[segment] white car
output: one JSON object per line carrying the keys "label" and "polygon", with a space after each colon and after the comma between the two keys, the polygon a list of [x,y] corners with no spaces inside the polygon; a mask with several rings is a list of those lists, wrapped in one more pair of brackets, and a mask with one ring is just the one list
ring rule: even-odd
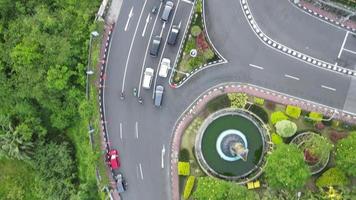
{"label": "white car", "polygon": [[146,89],[150,89],[152,80],[154,75],[154,69],[150,68],[146,68],[144,74],[142,85],[142,87]]}
{"label": "white car", "polygon": [[167,58],[163,58],[161,62],[161,64],[159,72],[159,76],[165,78],[167,77],[169,69],[170,69],[170,59]]}

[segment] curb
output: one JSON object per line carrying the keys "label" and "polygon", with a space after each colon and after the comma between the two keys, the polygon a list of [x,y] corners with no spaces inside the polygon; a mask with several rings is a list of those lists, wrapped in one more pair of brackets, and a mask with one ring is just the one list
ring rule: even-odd
{"label": "curb", "polygon": [[[179,55],[174,64],[173,69],[171,72],[169,80],[169,85],[173,88],[178,88],[185,84],[191,77],[204,69],[215,66],[221,64],[227,63],[227,61],[215,47],[211,40],[206,27],[205,18],[205,0],[201,0],[202,2],[202,23],[204,27],[204,32],[208,42],[214,52],[218,56],[218,60],[204,64],[196,68],[187,75],[180,81],[178,83],[174,83],[173,80],[173,72],[176,68],[178,64],[178,60],[179,60],[182,54],[183,45],[181,45],[177,55]],[[184,34],[182,41],[185,41],[187,38],[189,28],[187,28]],[[195,13],[193,11],[190,16],[189,22],[187,26],[187,27],[191,25],[192,19]],[[195,9],[197,1],[198,0],[194,1],[194,4],[192,9],[195,10]]]}
{"label": "curb", "polygon": [[325,116],[329,117],[333,116],[334,119],[345,121],[349,123],[356,124],[356,113],[351,113],[314,102],[302,99],[254,85],[250,84],[235,82],[231,82],[227,83],[223,83],[210,88],[205,91],[189,105],[176,121],[172,130],[171,139],[171,158],[171,184],[173,200],[180,200],[178,170],[178,157],[182,136],[186,128],[195,117],[195,115],[202,110],[207,102],[216,97],[231,92],[243,92],[251,96],[259,97],[269,101],[285,105],[292,105],[297,106],[304,110],[317,112],[321,113]]}
{"label": "curb", "polygon": [[319,68],[335,72],[342,74],[356,77],[356,71],[335,65],[321,60],[310,56],[295,50],[277,42],[272,39],[262,32],[258,25],[254,19],[250,10],[247,0],[240,0],[240,4],[243,11],[244,15],[253,31],[256,35],[264,44],[273,49],[291,57],[313,66],[319,67]]}

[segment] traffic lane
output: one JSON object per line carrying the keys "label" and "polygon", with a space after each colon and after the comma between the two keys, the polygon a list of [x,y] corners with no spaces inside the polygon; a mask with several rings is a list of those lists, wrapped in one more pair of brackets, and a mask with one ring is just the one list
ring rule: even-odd
{"label": "traffic lane", "polygon": [[[262,47],[259,51],[254,59],[250,63],[264,67],[264,70],[253,69],[253,73],[250,73],[251,83],[262,86],[267,86],[272,89],[298,97],[328,105],[332,107],[343,108],[350,82],[350,77],[338,73],[334,73],[326,70],[315,67],[290,57],[268,48],[269,47]],[[301,80],[295,80],[290,76],[299,78]],[[326,88],[326,87],[335,89],[335,91]]]}
{"label": "traffic lane", "polygon": [[205,10],[206,27],[212,42],[216,48],[229,62],[234,60],[238,61],[243,60],[250,60],[250,57],[254,55],[256,48],[261,45],[261,43],[252,31],[243,14],[239,1],[233,0],[220,1],[218,0],[210,0],[205,2]]}
{"label": "traffic lane", "polygon": [[343,50],[342,55],[341,53],[340,59],[337,60],[338,67],[339,66],[340,66],[354,70],[356,70],[356,54],[348,52],[349,51]]}
{"label": "traffic lane", "polygon": [[348,111],[349,112],[356,114],[356,78],[351,78],[351,83],[348,92],[344,107],[343,109]]}
{"label": "traffic lane", "polygon": [[264,33],[272,39],[282,44],[309,55],[334,64],[343,41],[346,31],[343,30],[323,22],[301,11],[295,7],[287,0],[283,1],[277,0],[262,1],[256,0],[249,0],[248,2],[252,13],[257,23]]}

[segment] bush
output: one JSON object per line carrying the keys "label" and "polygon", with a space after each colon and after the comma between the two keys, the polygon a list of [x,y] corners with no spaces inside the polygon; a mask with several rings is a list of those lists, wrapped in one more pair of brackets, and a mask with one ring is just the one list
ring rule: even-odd
{"label": "bush", "polygon": [[275,126],[276,127],[276,131],[280,136],[285,137],[290,137],[294,135],[296,133],[297,129],[297,125],[295,123],[288,120],[284,120],[277,122]]}
{"label": "bush", "polygon": [[196,56],[198,57],[191,58],[189,59],[188,66],[189,70],[191,70],[191,71],[197,67],[201,66],[203,63],[203,57],[201,56]]}
{"label": "bush", "polygon": [[348,135],[342,132],[334,131],[332,131],[329,136],[330,140],[335,143],[344,138]]}
{"label": "bush", "polygon": [[339,169],[335,167],[333,168],[331,168],[324,172],[316,181],[316,186],[320,187],[339,186],[343,186],[348,184],[349,182],[349,181],[344,172]]}
{"label": "bush", "polygon": [[264,123],[268,123],[269,119],[268,113],[261,107],[253,104],[252,106],[248,109],[259,117],[261,118],[261,119]]}
{"label": "bush", "polygon": [[351,132],[346,138],[342,139],[337,143],[336,147],[335,158],[336,166],[340,169],[344,171],[347,175],[352,176],[356,176],[356,156],[355,152],[356,142],[356,132]]}
{"label": "bush", "polygon": [[272,113],[271,116],[271,122],[272,124],[276,124],[278,122],[283,120],[287,120],[288,119],[288,115],[287,117],[283,112],[279,111]]}
{"label": "bush", "polygon": [[194,186],[195,178],[194,176],[189,176],[184,189],[183,196],[184,199],[188,199],[191,194],[192,190]]}
{"label": "bush", "polygon": [[275,110],[276,104],[274,102],[270,101],[266,101],[266,108],[273,111]]}
{"label": "bush", "polygon": [[187,176],[190,174],[190,163],[188,162],[178,162],[178,175]]}
{"label": "bush", "polygon": [[209,60],[213,58],[214,58],[215,54],[214,53],[211,49],[208,49],[203,52],[203,56],[205,60]]}
{"label": "bush", "polygon": [[191,50],[196,48],[196,46],[195,39],[191,37],[187,40],[187,41],[185,45],[184,52],[187,54],[189,54]]}
{"label": "bush", "polygon": [[298,119],[300,116],[301,112],[301,108],[296,106],[288,105],[286,108],[286,114],[291,117],[295,119]]}
{"label": "bush", "polygon": [[264,99],[263,98],[255,97],[254,98],[254,102],[259,105],[264,105]]}
{"label": "bush", "polygon": [[202,0],[197,0],[196,7],[195,8],[195,12],[198,13],[202,13]]}
{"label": "bush", "polygon": [[322,122],[318,122],[315,124],[315,128],[320,131],[324,129],[325,127],[325,126]]}
{"label": "bush", "polygon": [[180,150],[179,155],[179,161],[185,162],[189,162],[190,157],[188,149],[184,148]]}
{"label": "bush", "polygon": [[231,106],[230,101],[227,95],[225,94],[220,96],[219,96],[208,102],[207,107],[208,111],[211,112],[215,112],[217,110],[224,108],[229,107]]}
{"label": "bush", "polygon": [[283,140],[281,136],[275,133],[272,133],[271,136],[271,138],[272,142],[276,145],[284,143],[283,142]]}
{"label": "bush", "polygon": [[309,114],[309,118],[314,121],[319,122],[321,122],[323,118],[323,115],[321,113],[315,112],[310,112]]}
{"label": "bush", "polygon": [[201,32],[202,31],[200,27],[196,25],[194,26],[192,26],[191,29],[191,34],[193,37],[197,37]]}
{"label": "bush", "polygon": [[245,107],[247,103],[248,97],[246,93],[228,93],[227,95],[231,103],[231,107],[234,108],[243,108]]}

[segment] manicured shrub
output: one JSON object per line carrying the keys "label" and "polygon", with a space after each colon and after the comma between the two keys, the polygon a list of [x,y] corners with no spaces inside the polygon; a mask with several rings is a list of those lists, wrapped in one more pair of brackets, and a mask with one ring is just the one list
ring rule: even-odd
{"label": "manicured shrub", "polygon": [[195,10],[196,13],[202,13],[202,0],[197,0]]}
{"label": "manicured shrub", "polygon": [[309,118],[314,121],[319,122],[321,122],[323,118],[323,115],[321,113],[315,112],[310,112],[309,114]]}
{"label": "manicured shrub", "polygon": [[331,168],[324,172],[316,181],[316,185],[319,187],[340,186],[344,186],[348,184],[349,182],[349,181],[344,172],[341,170],[335,167],[333,168]]}
{"label": "manicured shrub", "polygon": [[203,32],[201,32],[196,38],[196,40],[197,48],[204,52],[205,51],[209,49],[209,45],[207,41],[206,40],[205,36]]}
{"label": "manicured shrub", "polygon": [[187,176],[190,174],[190,163],[188,162],[178,162],[178,175]]}
{"label": "manicured shrub", "polygon": [[316,164],[318,161],[323,160],[323,161],[327,159],[333,146],[329,141],[328,139],[320,135],[311,132],[311,136],[306,139],[303,146],[304,148],[304,157],[306,162],[311,165]]}
{"label": "manicured shrub", "polygon": [[270,101],[266,101],[266,108],[273,111],[275,110],[276,104],[274,102]]}
{"label": "manicured shrub", "polygon": [[207,107],[207,108],[209,112],[213,112],[220,109],[228,107],[232,106],[231,105],[230,101],[227,95],[225,94],[220,96],[219,96],[208,102]]}
{"label": "manicured shrub", "polygon": [[255,114],[259,117],[261,118],[261,119],[264,123],[268,123],[269,119],[268,113],[261,107],[253,104],[253,105],[250,106],[249,110]]}
{"label": "manicured shrub", "polygon": [[263,98],[255,97],[254,98],[254,102],[259,105],[264,105],[264,99]]}
{"label": "manicured shrub", "polygon": [[287,117],[283,112],[279,111],[272,113],[271,116],[271,122],[272,124],[276,124],[278,122],[283,120],[287,120],[288,119],[288,115]]}
{"label": "manicured shrub", "polygon": [[342,139],[337,143],[336,147],[335,158],[336,166],[340,169],[344,171],[347,175],[352,176],[356,176],[356,155],[355,151],[356,147],[356,132],[351,132],[346,138]]}
{"label": "manicured shrub", "polygon": [[295,123],[288,120],[284,120],[277,122],[276,125],[275,124],[277,134],[278,134],[283,137],[290,137],[294,135],[296,133],[297,129],[297,125]]}
{"label": "manicured shrub", "polygon": [[189,176],[186,183],[183,194],[183,198],[186,199],[188,199],[191,194],[192,190],[194,186],[195,178],[194,176]]}
{"label": "manicured shrub", "polygon": [[336,131],[332,131],[329,135],[330,140],[335,143],[342,139],[346,137],[348,135],[345,133]]}
{"label": "manicured shrub", "polygon": [[228,93],[228,97],[231,103],[231,107],[234,108],[243,108],[245,107],[247,103],[248,97],[246,93]]}
{"label": "manicured shrub", "polygon": [[272,142],[276,145],[284,143],[283,142],[283,140],[281,136],[275,133],[272,133],[271,136],[271,138]]}
{"label": "manicured shrub", "polygon": [[286,108],[286,114],[291,117],[295,119],[298,119],[300,116],[301,112],[301,108],[296,106],[288,105]]}
{"label": "manicured shrub", "polygon": [[180,150],[179,155],[179,161],[185,162],[189,162],[189,160],[190,158],[188,149],[184,148]]}
{"label": "manicured shrub", "polygon": [[214,52],[210,49],[206,49],[203,53],[203,56],[205,60],[210,60],[211,59],[215,56]]}
{"label": "manicured shrub", "polygon": [[200,27],[196,25],[194,26],[192,26],[191,31],[191,33],[193,37],[197,37],[201,32],[202,31]]}

